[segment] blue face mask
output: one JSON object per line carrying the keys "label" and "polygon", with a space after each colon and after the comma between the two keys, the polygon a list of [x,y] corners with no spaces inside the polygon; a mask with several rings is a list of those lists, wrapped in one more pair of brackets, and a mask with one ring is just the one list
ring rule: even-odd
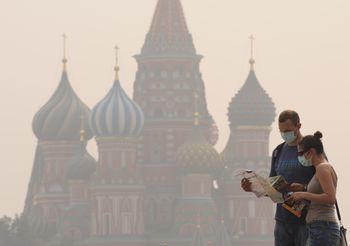
{"label": "blue face mask", "polygon": [[294,133],[294,131],[289,131],[287,132],[280,132],[281,134],[282,139],[288,144],[294,141],[297,137]]}
{"label": "blue face mask", "polygon": [[308,161],[304,156],[303,154],[302,156],[298,156],[298,160],[301,164],[302,165],[305,167],[310,167],[312,166],[311,157]]}

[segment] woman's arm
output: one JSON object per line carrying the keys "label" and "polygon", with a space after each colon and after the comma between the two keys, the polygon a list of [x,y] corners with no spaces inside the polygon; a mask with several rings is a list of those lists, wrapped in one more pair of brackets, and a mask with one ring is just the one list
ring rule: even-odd
{"label": "woman's arm", "polygon": [[323,192],[322,194],[318,194],[307,192],[296,192],[292,194],[293,200],[297,201],[305,199],[313,202],[327,204],[335,204],[336,200],[336,189],[333,180],[332,171],[330,166],[326,164],[321,164],[316,170],[316,175],[319,181],[322,188]]}

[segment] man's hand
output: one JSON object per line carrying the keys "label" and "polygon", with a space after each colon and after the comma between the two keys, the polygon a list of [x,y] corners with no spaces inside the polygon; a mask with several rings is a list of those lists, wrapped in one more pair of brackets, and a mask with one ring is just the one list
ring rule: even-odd
{"label": "man's hand", "polygon": [[241,186],[244,191],[248,192],[252,192],[251,186],[251,182],[246,178],[243,178],[241,181]]}
{"label": "man's hand", "polygon": [[304,184],[296,183],[291,183],[293,184],[288,184],[287,189],[287,191],[292,192],[305,191],[306,186]]}

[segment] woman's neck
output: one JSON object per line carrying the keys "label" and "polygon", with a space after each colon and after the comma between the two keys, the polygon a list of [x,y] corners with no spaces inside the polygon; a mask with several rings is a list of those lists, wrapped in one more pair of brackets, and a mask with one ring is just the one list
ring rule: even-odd
{"label": "woman's neck", "polygon": [[323,157],[322,153],[321,155],[317,155],[313,158],[312,162],[313,166],[317,167],[318,165],[322,163],[327,162],[327,160]]}

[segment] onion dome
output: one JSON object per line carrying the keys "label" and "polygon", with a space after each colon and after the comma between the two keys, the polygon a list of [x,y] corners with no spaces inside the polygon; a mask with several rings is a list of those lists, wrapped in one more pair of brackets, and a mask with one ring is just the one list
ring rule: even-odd
{"label": "onion dome", "polygon": [[222,161],[220,155],[212,145],[206,141],[204,137],[200,134],[200,129],[196,127],[193,131],[191,138],[183,145],[178,149],[177,157],[177,161],[182,171],[188,173],[210,173],[216,170],[222,166]]}
{"label": "onion dome", "polygon": [[249,74],[245,83],[235,96],[231,101],[228,110],[228,116],[231,126],[253,125],[266,126],[270,126],[274,120],[276,114],[276,110],[273,102],[270,96],[266,92],[260,84],[255,74],[254,67],[255,61],[252,54],[250,61],[251,68]]}
{"label": "onion dome", "polygon": [[34,133],[39,140],[59,141],[64,140],[78,141],[80,132],[80,118],[83,116],[86,121],[85,130],[87,139],[91,139],[92,135],[91,131],[88,125],[88,118],[91,110],[80,100],[73,90],[69,82],[66,71],[64,71],[59,85],[54,93],[47,103],[37,112],[33,119],[32,127]]}
{"label": "onion dome", "polygon": [[84,145],[80,146],[75,156],[67,163],[66,170],[67,178],[71,180],[88,180],[95,170],[97,165],[97,162],[86,150]]}
{"label": "onion dome", "polygon": [[98,137],[103,137],[122,136],[127,137],[139,135],[143,127],[144,121],[144,116],[142,111],[138,104],[131,100],[120,85],[118,73],[119,69],[118,64],[115,69],[116,73],[115,80],[113,86],[105,97],[93,108],[90,120],[90,126],[94,134]]}
{"label": "onion dome", "polygon": [[[195,115],[194,127],[191,135],[187,142],[186,142],[178,149],[177,158],[177,162],[181,171],[187,173],[211,173],[219,169],[223,165],[221,158],[219,154],[216,150],[204,137],[201,133],[199,125],[199,113],[197,112],[193,115]],[[197,101],[194,102],[197,103]]]}
{"label": "onion dome", "polygon": [[235,96],[231,101],[228,110],[229,110],[228,115],[231,125],[255,125],[270,126],[274,120],[276,115],[275,111],[276,111],[273,101],[261,86],[256,77],[255,72],[251,70],[245,83]]}
{"label": "onion dome", "polygon": [[65,57],[63,60],[64,67],[61,80],[56,90],[49,100],[36,114],[33,119],[32,126],[34,133],[39,140],[60,141],[64,140],[73,141],[79,141],[80,135],[80,120],[82,116],[86,122],[84,131],[88,140],[93,136],[87,123],[89,118],[90,110],[79,98],[74,91],[69,82],[66,70],[66,64],[67,60]]}

